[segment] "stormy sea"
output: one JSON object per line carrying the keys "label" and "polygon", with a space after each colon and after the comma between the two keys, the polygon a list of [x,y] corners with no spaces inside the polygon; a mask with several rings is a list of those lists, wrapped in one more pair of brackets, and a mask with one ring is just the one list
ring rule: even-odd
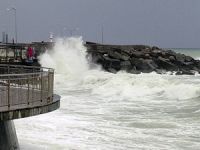
{"label": "stormy sea", "polygon": [[[177,76],[166,73],[162,75],[154,73],[142,73],[137,75],[124,72],[119,72],[115,74],[103,71],[100,66],[93,64],[86,59],[86,48],[84,47],[82,38],[67,38],[65,39],[58,39],[54,48],[48,51],[40,57],[40,62],[42,66],[55,68],[55,93],[61,95],[61,106],[59,110],[46,114],[33,117],[15,120],[15,123],[20,146],[22,150],[99,150],[139,150],[150,149],[154,150],[167,149],[179,150],[180,149],[199,149],[200,145],[200,75],[198,74],[192,76],[186,75]],[[200,49],[174,49],[175,51],[192,56],[197,59],[200,58]]]}

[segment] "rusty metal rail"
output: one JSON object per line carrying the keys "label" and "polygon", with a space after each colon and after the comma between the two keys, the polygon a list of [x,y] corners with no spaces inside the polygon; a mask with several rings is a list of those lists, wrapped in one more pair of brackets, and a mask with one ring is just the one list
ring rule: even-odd
{"label": "rusty metal rail", "polygon": [[5,65],[0,65],[0,112],[12,110],[21,109],[40,106],[52,103],[53,100],[54,70],[49,68],[35,67],[31,66]]}

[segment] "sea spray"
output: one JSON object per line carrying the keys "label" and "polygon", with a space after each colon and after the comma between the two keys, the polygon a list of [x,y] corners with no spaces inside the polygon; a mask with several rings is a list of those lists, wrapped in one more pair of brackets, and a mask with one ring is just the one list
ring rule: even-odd
{"label": "sea spray", "polygon": [[[146,73],[137,75],[124,72],[119,72],[116,74],[109,73],[101,70],[97,67],[90,70],[90,63],[86,57],[86,48],[81,37],[77,38],[71,37],[73,38],[57,39],[55,45],[52,50],[49,50],[39,57],[42,66],[54,68],[56,72],[55,76],[56,80],[56,85],[62,87],[66,90],[72,89],[77,90],[90,89],[91,94],[98,95],[107,99],[116,99],[118,98],[123,99],[136,100],[143,99],[143,97],[148,97],[149,99],[153,99],[162,97],[166,99],[187,99],[197,97],[200,95],[200,90],[197,84],[192,82],[187,83],[185,79],[190,78],[189,76],[185,76],[167,75],[161,75],[154,73],[144,74]],[[196,76],[193,80],[198,80],[198,76]]]}
{"label": "sea spray", "polygon": [[98,69],[89,69],[89,64],[85,58],[86,55],[82,40],[80,38],[76,39],[58,39],[54,48],[39,58],[43,66],[52,67],[56,69],[55,77],[55,85],[56,92],[62,96],[60,109],[52,113],[47,114],[15,121],[19,139],[22,149],[43,149],[53,150],[58,149],[78,149],[82,150],[95,149],[110,149],[108,150],[123,149],[129,150],[136,149],[185,149],[199,149],[200,130],[199,129],[200,103],[199,99],[200,93],[200,75],[192,76],[160,75],[155,73],[134,75],[124,72],[120,72],[116,74],[109,73]]}
{"label": "sea spray", "polygon": [[83,41],[81,37],[77,38],[71,37],[72,38],[60,39],[62,38],[57,39],[55,45],[52,50],[48,50],[43,54],[39,57],[39,61],[42,66],[47,67],[54,68],[58,74],[63,74],[78,77],[76,76],[81,76],[82,73],[86,72],[89,68],[88,62],[86,59],[86,49],[83,44]]}

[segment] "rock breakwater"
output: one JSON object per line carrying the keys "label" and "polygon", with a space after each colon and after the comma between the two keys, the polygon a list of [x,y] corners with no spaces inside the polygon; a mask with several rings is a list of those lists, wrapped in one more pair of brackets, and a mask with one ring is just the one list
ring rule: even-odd
{"label": "rock breakwater", "polygon": [[104,70],[115,73],[121,70],[124,70],[130,73],[137,74],[142,73],[140,72],[145,73],[156,72],[160,74],[163,73],[170,71],[170,72],[174,72],[178,75],[184,74],[191,75],[195,74],[195,72],[200,72],[200,60],[196,60],[190,56],[187,56],[183,54],[174,52],[175,51],[163,49],[154,46],[152,47],[144,45],[104,45],[88,42],[86,44],[88,55],[91,56],[92,61],[96,63],[101,65]]}

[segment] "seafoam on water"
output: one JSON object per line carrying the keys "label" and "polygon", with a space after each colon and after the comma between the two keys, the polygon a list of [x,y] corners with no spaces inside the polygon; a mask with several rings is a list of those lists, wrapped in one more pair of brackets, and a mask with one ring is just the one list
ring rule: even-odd
{"label": "seafoam on water", "polygon": [[15,122],[20,143],[22,149],[61,150],[72,149],[82,150],[95,149],[109,150],[120,149],[197,149],[200,147],[200,129],[199,125],[200,121],[200,87],[200,75],[191,76],[183,75],[184,76],[168,75],[159,75],[155,73],[134,75],[124,72],[120,72],[114,74],[103,71],[99,67],[91,69],[90,64],[86,58],[86,49],[83,45],[82,37],[76,38],[58,39],[54,48],[48,51],[40,57],[40,63],[46,67],[52,67],[56,69],[55,80],[55,92],[62,96],[60,109],[54,112],[34,117],[17,120]]}

